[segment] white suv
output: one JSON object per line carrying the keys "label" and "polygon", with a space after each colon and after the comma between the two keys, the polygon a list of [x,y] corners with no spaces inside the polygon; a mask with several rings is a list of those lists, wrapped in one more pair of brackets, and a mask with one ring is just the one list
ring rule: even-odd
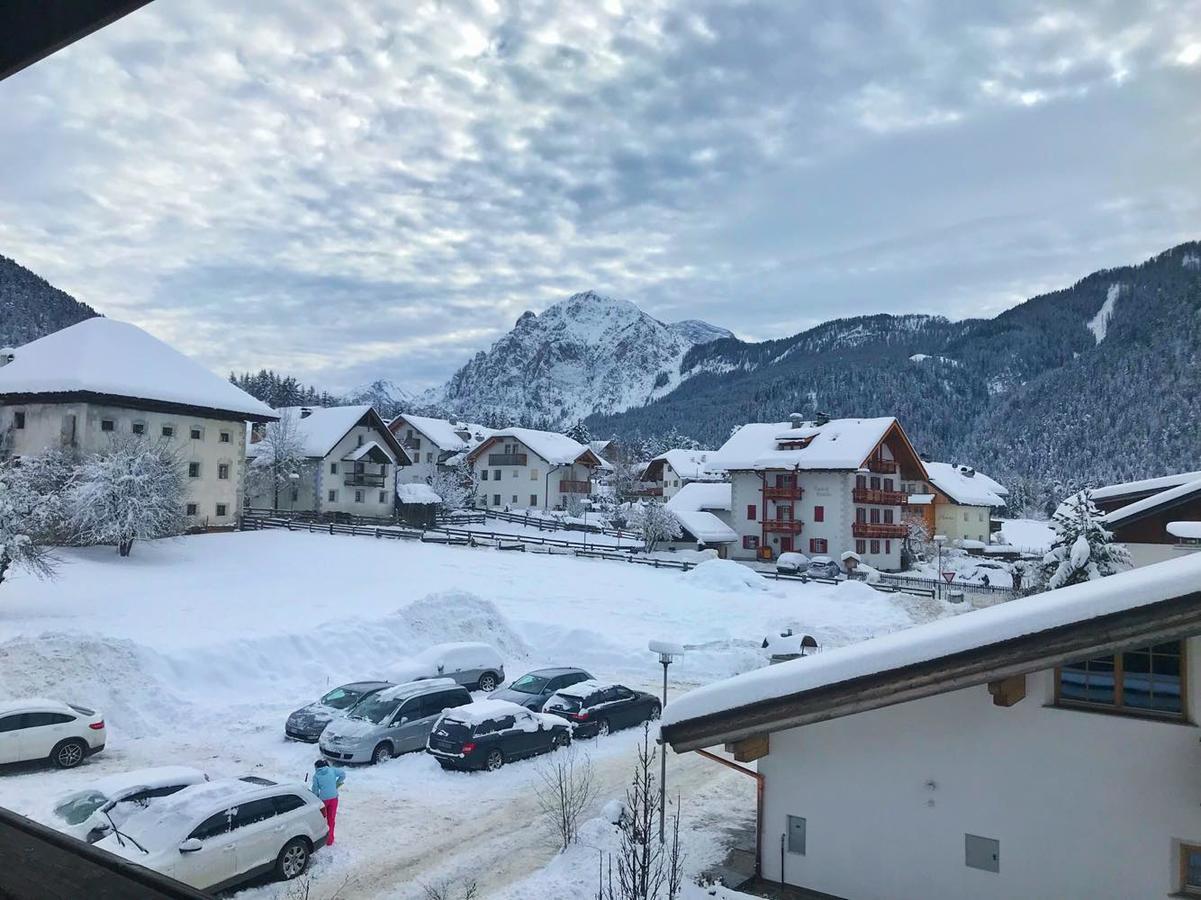
{"label": "white suv", "polygon": [[205,891],[221,891],[271,872],[279,879],[290,880],[305,872],[312,852],[326,844],[328,832],[320,800],[302,783],[273,783],[261,778],[220,780],[187,787],[130,817],[96,846]]}
{"label": "white suv", "polygon": [[51,699],[31,698],[22,700],[0,701],[0,764],[35,760],[48,759],[60,768],[71,768],[78,765],[89,755],[103,750],[106,742],[106,730],[103,716],[96,711]]}

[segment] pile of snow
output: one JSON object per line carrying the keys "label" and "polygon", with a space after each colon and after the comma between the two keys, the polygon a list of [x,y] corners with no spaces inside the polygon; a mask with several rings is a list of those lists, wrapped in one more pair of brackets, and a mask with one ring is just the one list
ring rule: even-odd
{"label": "pile of snow", "polygon": [[712,559],[704,562],[680,576],[682,580],[690,586],[723,593],[736,593],[749,591],[773,593],[772,588],[768,581],[746,566],[730,560]]}
{"label": "pile of snow", "polygon": [[396,489],[399,502],[409,504],[438,504],[442,502],[442,498],[428,485],[423,483],[398,483]]}
{"label": "pile of snow", "polygon": [[1000,536],[1003,543],[1030,553],[1045,553],[1055,540],[1055,532],[1050,522],[1030,519],[1001,520]]}

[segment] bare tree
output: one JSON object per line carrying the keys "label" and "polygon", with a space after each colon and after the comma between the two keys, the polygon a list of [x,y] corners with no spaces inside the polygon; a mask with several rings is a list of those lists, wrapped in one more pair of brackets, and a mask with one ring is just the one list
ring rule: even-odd
{"label": "bare tree", "polygon": [[646,552],[653,551],[660,541],[679,539],[683,534],[683,527],[676,515],[661,502],[647,500],[633,507],[629,517],[629,525],[641,536]]}
{"label": "bare tree", "polygon": [[308,463],[304,445],[304,438],[295,409],[286,409],[281,412],[279,420],[266,424],[262,440],[250,444],[253,458],[248,466],[246,484],[247,497],[270,495],[273,510],[278,510],[281,490],[290,489],[293,482],[297,480]]}
{"label": "bare tree", "polygon": [[456,890],[456,885],[447,879],[435,884],[422,884],[425,900],[477,900],[479,893],[478,884],[474,881],[467,881],[460,890]]}
{"label": "bare tree", "polygon": [[538,771],[540,783],[534,789],[539,808],[556,836],[561,849],[565,850],[578,839],[580,818],[595,798],[595,782],[591,759],[586,755],[579,756],[573,748],[565,754],[557,754]]}
{"label": "bare tree", "polygon": [[440,508],[446,512],[452,512],[473,506],[478,483],[476,474],[471,467],[462,465],[439,467],[429,479],[430,488],[441,498]]}

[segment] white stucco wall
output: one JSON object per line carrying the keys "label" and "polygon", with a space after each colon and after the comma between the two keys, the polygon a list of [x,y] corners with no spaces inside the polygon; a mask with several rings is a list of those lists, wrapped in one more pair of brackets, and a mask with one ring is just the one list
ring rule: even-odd
{"label": "white stucco wall", "polygon": [[991,508],[984,506],[970,506],[943,502],[935,504],[935,533],[944,535],[951,541],[962,539],[977,540],[988,542],[990,537],[990,522]]}
{"label": "white stucco wall", "polygon": [[[561,481],[577,481],[591,484],[592,470],[582,465],[553,465],[520,442],[508,440],[508,444],[517,443],[517,453],[526,455],[526,465],[488,465],[488,458],[494,454],[503,454],[503,445],[497,445],[483,452],[472,464],[478,476],[477,507],[522,509],[528,508],[547,509],[562,508],[572,494],[561,492],[560,487]],[[588,499],[589,492],[574,494],[581,499]]]}
{"label": "white stucco wall", "polygon": [[[770,735],[770,754],[757,764],[766,777],[763,840],[765,878],[775,881],[780,877],[780,840],[789,814],[806,818],[806,854],[784,854],[787,882],[855,900],[983,900],[1087,898],[1091,900],[1167,897],[1177,889],[1179,842],[1201,843],[1201,747],[1195,726],[1052,707],[1052,671],[1029,677],[1026,698],[1010,708],[997,707],[983,686]],[[967,833],[999,840],[999,873],[966,867],[964,844]],[[1198,698],[1199,680],[1195,665],[1188,679],[1191,697]],[[1189,641],[1189,657],[1201,651],[1196,639]]]}
{"label": "white stucco wall", "polygon": [[[383,486],[353,486],[345,483],[347,477],[354,472],[354,464],[343,459],[362,444],[374,441],[388,453],[383,436],[373,427],[357,424],[335,446],[322,461],[318,471],[317,494],[320,512],[340,512],[369,517],[389,517],[394,513],[397,467],[391,463],[383,467]],[[381,473],[381,464],[365,461],[366,472],[374,477]],[[356,490],[361,492],[362,500],[356,500]],[[330,491],[334,491],[334,499],[330,499]]]}
{"label": "white stucco wall", "polygon": [[1124,544],[1129,551],[1133,567],[1141,567],[1176,558],[1183,553],[1198,552],[1196,547],[1183,547],[1174,543],[1132,543],[1128,542]]}

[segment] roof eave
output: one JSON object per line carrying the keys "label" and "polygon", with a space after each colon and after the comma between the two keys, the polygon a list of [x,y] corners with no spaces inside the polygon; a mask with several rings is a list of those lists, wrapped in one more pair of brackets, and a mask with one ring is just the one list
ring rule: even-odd
{"label": "roof eave", "polygon": [[180,413],[199,417],[222,419],[232,421],[266,422],[278,420],[279,416],[272,413],[254,413],[186,403],[88,391],[62,391],[58,392],[16,392],[0,393],[0,405],[11,405],[21,403],[63,404],[80,402],[107,405],[147,411]]}

